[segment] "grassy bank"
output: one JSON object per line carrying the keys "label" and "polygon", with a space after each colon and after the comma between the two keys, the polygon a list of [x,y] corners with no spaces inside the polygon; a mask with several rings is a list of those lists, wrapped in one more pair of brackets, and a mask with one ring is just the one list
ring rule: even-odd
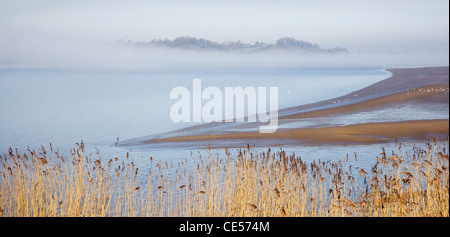
{"label": "grassy bank", "polygon": [[410,150],[388,155],[382,150],[379,157],[375,157],[371,170],[359,169],[356,156],[336,162],[317,160],[307,164],[299,156],[287,154],[282,151],[257,153],[249,147],[232,154],[226,148],[223,154],[210,153],[207,157],[193,155],[178,163],[160,162],[147,157],[148,171],[136,166],[134,159],[128,156],[121,158],[101,158],[99,154],[85,154],[83,142],[72,150],[70,156],[62,156],[51,147],[37,151],[29,150],[24,153],[10,149],[8,154],[0,156],[1,163],[0,216],[225,216],[360,216],[364,217],[405,216],[449,216],[449,161],[448,140],[414,147]]}

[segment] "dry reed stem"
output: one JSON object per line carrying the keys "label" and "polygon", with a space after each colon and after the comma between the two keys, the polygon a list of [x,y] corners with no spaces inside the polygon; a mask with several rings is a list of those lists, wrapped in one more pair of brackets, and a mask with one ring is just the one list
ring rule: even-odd
{"label": "dry reed stem", "polygon": [[98,160],[85,154],[83,143],[77,144],[77,148],[72,150],[70,157],[63,157],[51,148],[49,153],[42,147],[39,152],[29,150],[24,154],[11,150],[1,158],[0,216],[281,216],[359,216],[363,217],[412,216],[449,216],[449,174],[448,141],[441,143],[425,144],[425,148],[414,146],[412,150],[387,157],[384,150],[371,169],[358,168],[356,154],[353,164],[347,157],[337,162],[315,160],[308,164],[294,154],[288,155],[283,151],[258,153],[249,147],[240,149],[233,155],[227,148],[223,158],[209,150],[207,157],[201,156],[175,164],[161,161],[154,164],[151,156],[149,171],[143,171],[135,166],[133,157],[129,154],[122,160],[118,158],[102,160],[98,154]]}

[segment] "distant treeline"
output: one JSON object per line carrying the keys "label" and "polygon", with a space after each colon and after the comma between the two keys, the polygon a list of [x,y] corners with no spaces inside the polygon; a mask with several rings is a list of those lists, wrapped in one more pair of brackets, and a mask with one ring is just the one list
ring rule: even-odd
{"label": "distant treeline", "polygon": [[277,40],[275,44],[265,43],[259,41],[248,43],[243,43],[239,40],[235,42],[231,41],[224,43],[219,43],[208,40],[191,37],[185,36],[187,37],[179,37],[173,40],[163,39],[165,40],[157,39],[159,40],[154,39],[147,42],[129,42],[120,41],[120,43],[126,44],[130,44],[142,47],[159,47],[174,48],[205,51],[209,50],[222,51],[260,52],[277,51],[305,52],[324,53],[347,53],[347,49],[337,47],[329,49],[322,48],[318,45],[288,37],[284,37]]}

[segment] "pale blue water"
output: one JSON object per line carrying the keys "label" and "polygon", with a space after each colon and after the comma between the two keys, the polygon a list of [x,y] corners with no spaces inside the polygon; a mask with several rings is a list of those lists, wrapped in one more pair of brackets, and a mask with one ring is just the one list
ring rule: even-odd
{"label": "pale blue water", "polygon": [[[391,74],[379,68],[335,69],[320,68],[312,69],[286,68],[223,68],[217,69],[207,68],[149,71],[117,71],[42,69],[14,69],[2,68],[0,74],[0,153],[6,153],[10,146],[25,152],[27,147],[35,149],[42,145],[46,146],[50,143],[63,154],[75,146],[76,142],[83,140],[88,150],[93,151],[95,147],[99,149],[101,156],[106,157],[116,155],[120,156],[132,150],[133,156],[147,161],[150,156],[156,159],[175,161],[186,158],[195,147],[167,149],[154,149],[122,147],[117,148],[113,145],[117,138],[124,140],[161,133],[193,125],[193,123],[172,123],[169,113],[171,105],[175,102],[169,98],[171,89],[177,86],[192,88],[192,78],[202,78],[202,87],[212,86],[223,88],[227,86],[279,87],[279,109],[337,97],[367,86],[390,76]],[[326,148],[301,146],[293,147],[285,147],[287,151],[294,151],[307,159],[319,158],[324,159],[342,158],[355,152],[362,151],[375,160],[383,145],[372,145],[368,146],[330,146]]]}

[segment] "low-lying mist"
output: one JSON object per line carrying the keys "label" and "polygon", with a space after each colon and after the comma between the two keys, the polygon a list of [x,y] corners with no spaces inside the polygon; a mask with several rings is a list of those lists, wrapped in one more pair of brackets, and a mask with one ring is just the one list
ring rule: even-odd
{"label": "low-lying mist", "polygon": [[131,44],[124,44],[117,42],[94,42],[70,40],[39,35],[17,35],[0,36],[0,67],[33,67],[56,68],[87,69],[126,70],[171,69],[218,67],[242,68],[249,67],[258,68],[277,67],[275,68],[292,67],[380,67],[378,68],[448,65],[449,61],[448,50],[440,52],[373,53],[365,53],[350,49],[349,53],[339,54],[301,54],[287,51],[279,52],[267,52],[247,53],[212,51],[199,51],[193,50],[147,47],[141,47]]}

